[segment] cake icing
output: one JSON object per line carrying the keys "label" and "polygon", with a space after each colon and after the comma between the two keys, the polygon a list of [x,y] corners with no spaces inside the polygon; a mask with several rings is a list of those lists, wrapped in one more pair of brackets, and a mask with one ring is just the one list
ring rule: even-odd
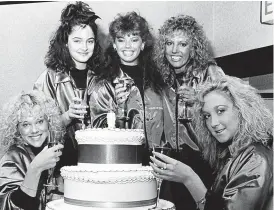
{"label": "cake icing", "polygon": [[141,129],[121,129],[113,128],[115,129],[105,128],[95,128],[91,129],[81,130],[76,131],[76,139],[78,143],[78,166],[97,168],[107,167],[110,168],[130,168],[141,167],[142,159],[142,145],[144,142],[144,131]]}
{"label": "cake icing", "polygon": [[76,133],[75,137],[79,145],[80,144],[112,144],[131,145],[142,145],[144,142],[144,131],[141,129],[124,129],[112,128],[114,129],[106,128],[91,128],[89,129],[76,131]]}
{"label": "cake icing", "polygon": [[[51,202],[47,205],[47,209],[61,210],[65,209],[67,210],[71,209],[80,210],[88,209],[97,210],[109,209],[116,210],[120,209],[127,210],[142,210],[154,207],[157,199],[157,185],[156,180],[152,173],[152,168],[149,166],[141,166],[142,156],[142,145],[144,142],[144,134],[143,130],[139,129],[96,128],[76,131],[76,139],[78,143],[78,162],[77,166],[66,166],[61,169],[61,174],[64,179],[64,199],[57,201]],[[168,204],[164,209],[174,209],[174,204],[163,201],[165,205]]]}

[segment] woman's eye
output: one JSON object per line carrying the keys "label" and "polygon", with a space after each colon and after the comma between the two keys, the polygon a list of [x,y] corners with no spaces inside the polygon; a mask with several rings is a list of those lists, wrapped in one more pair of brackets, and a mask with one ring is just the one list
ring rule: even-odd
{"label": "woman's eye", "polygon": [[168,41],[166,43],[167,47],[168,46],[172,45],[172,42]]}
{"label": "woman's eye", "polygon": [[205,120],[207,120],[210,116],[211,115],[205,114],[203,116],[204,121]]}
{"label": "woman's eye", "polygon": [[22,127],[26,128],[27,127],[30,125],[25,123],[21,125],[23,126]]}
{"label": "woman's eye", "polygon": [[222,114],[222,113],[226,111],[222,109],[217,111],[218,115]]}
{"label": "woman's eye", "polygon": [[40,120],[39,119],[38,124],[43,124],[44,120],[44,119]]}
{"label": "woman's eye", "polygon": [[187,43],[182,43],[180,44],[182,47],[186,47],[187,45]]}
{"label": "woman's eye", "polygon": [[89,40],[88,42],[89,44],[93,44],[94,42],[94,40]]}
{"label": "woman's eye", "polygon": [[74,43],[80,43],[80,40],[74,40]]}
{"label": "woman's eye", "polygon": [[124,42],[124,39],[117,39],[117,42]]}
{"label": "woman's eye", "polygon": [[132,42],[138,42],[140,40],[138,39],[133,39]]}

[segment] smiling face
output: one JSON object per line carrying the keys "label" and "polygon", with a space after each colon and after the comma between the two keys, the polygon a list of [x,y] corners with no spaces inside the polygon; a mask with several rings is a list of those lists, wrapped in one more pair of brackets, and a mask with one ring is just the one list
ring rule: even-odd
{"label": "smiling face", "polygon": [[74,26],[71,33],[68,37],[68,41],[67,46],[70,54],[72,58],[75,63],[77,69],[81,70],[86,68],[86,64],[93,54],[95,43],[95,36],[93,31],[90,26],[86,25],[85,27],[81,26]]}
{"label": "smiling face", "polygon": [[116,37],[114,42],[113,44],[114,50],[115,48],[120,58],[121,63],[125,65],[131,66],[138,65],[139,62],[138,57],[140,54],[141,50],[143,50],[145,45],[140,36],[141,35],[137,35],[130,33],[132,34],[127,34],[119,36]]}
{"label": "smiling face", "polygon": [[23,113],[20,118],[19,121],[18,126],[18,130],[22,138],[27,144],[32,146],[35,147],[41,147],[42,145],[45,141],[49,134],[48,124],[48,120],[46,120],[44,115],[45,114],[41,113],[41,110],[39,106],[35,106],[33,109],[32,113]]}
{"label": "smiling face", "polygon": [[191,45],[191,41],[188,37],[185,32],[178,30],[180,31],[176,31],[172,34],[166,37],[165,46],[165,56],[168,61],[173,68],[174,68],[176,73],[179,73],[184,71],[186,65],[189,60],[192,46]]}
{"label": "smiling face", "polygon": [[204,105],[202,111],[207,127],[211,133],[220,143],[224,143],[232,139],[236,133],[238,128],[239,122],[238,113],[229,97],[225,93],[217,91],[213,91],[204,96]]}

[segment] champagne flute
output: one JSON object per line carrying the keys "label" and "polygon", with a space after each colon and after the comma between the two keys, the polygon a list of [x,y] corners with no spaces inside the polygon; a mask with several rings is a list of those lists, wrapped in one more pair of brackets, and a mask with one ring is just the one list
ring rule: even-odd
{"label": "champagne flute", "polygon": [[[74,103],[76,104],[80,104],[85,105],[84,99],[85,97],[85,88],[76,88],[75,91],[76,96],[82,100],[82,102],[75,101]],[[81,121],[81,129],[85,129],[85,127],[84,118],[79,120]],[[81,116],[84,116],[82,113]]]}
{"label": "champagne flute", "polygon": [[[189,115],[189,108],[187,104],[187,102],[183,101],[183,99],[182,95],[178,94],[178,102],[177,102],[179,106],[178,107],[179,114],[178,119],[181,122],[188,122],[192,121],[192,119]],[[189,79],[188,81],[184,81],[181,86],[183,87],[187,87],[189,86],[191,81]]]}
{"label": "champagne flute", "polygon": [[[121,121],[122,121],[120,127],[122,128],[126,128],[126,122],[128,122],[129,118],[127,116],[127,99],[122,105],[122,107],[120,107],[118,106],[117,114],[117,118]],[[126,92],[130,92],[131,88],[134,83],[134,81],[130,78],[126,77],[122,77],[117,79],[119,84],[123,84],[123,87],[126,87]]]}
{"label": "champagne flute", "polygon": [[[45,201],[49,200],[47,198],[48,194],[49,194],[54,191],[58,191],[57,189],[59,185],[56,183],[56,179],[54,179],[54,175],[55,167],[48,169],[48,175],[46,184],[44,184],[45,190]],[[48,148],[52,147],[56,145],[58,145],[59,142],[63,137],[64,132],[62,131],[51,129],[50,130],[50,134],[48,144]],[[49,186],[50,187],[53,188],[52,190],[48,191]]]}
{"label": "champagne flute", "polygon": [[[168,155],[170,150],[171,150],[171,148],[163,145],[163,146],[158,145],[154,144],[152,144],[152,148],[154,152],[156,152],[166,155]],[[149,209],[159,209],[158,205],[159,203],[159,199],[161,187],[163,179],[157,178],[156,177],[157,185],[157,198],[155,207]],[[163,161],[157,157],[154,154],[153,157],[161,161]],[[161,169],[163,169],[162,167]]]}

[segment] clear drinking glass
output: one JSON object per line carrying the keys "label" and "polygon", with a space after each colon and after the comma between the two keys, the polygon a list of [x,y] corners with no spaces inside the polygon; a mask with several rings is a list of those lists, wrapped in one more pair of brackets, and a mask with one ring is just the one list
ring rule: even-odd
{"label": "clear drinking glass", "polygon": [[[46,184],[44,184],[45,190],[45,201],[49,200],[47,198],[47,197],[49,193],[54,191],[58,191],[58,184],[56,182],[56,178],[55,180],[54,175],[55,167],[48,169],[48,175]],[[56,130],[52,130],[51,128],[50,133],[50,135],[48,143],[48,146],[49,148],[54,146],[55,144],[56,146],[63,137],[64,133],[63,131]],[[50,191],[48,190],[51,189]]]}
{"label": "clear drinking glass", "polygon": [[[120,126],[121,128],[125,128],[127,127],[126,125],[129,119],[127,116],[127,102],[128,98],[124,103],[119,105],[117,111],[117,119],[121,121],[121,125]],[[134,81],[130,78],[126,77],[122,77],[117,79],[119,84],[123,84],[123,87],[126,87],[126,92],[130,92],[131,88],[134,83]]]}
{"label": "clear drinking glass", "polygon": [[[86,105],[85,100],[84,102],[85,96],[85,90],[87,89],[83,88],[79,88],[75,89],[75,92],[76,96],[82,100],[82,102],[75,101],[74,103],[79,104]],[[85,127],[84,118],[79,120],[81,121],[81,129],[85,129]]]}
{"label": "clear drinking glass", "polygon": [[[189,116],[189,110],[188,110],[189,108],[186,102],[182,100],[182,95],[178,94],[178,120],[181,122],[189,122],[193,119]],[[185,82],[180,86],[189,86],[189,82]]]}
{"label": "clear drinking glass", "polygon": [[[164,146],[163,146],[152,144],[152,148],[154,152],[156,152],[166,155],[168,155],[170,150],[171,150],[171,148]],[[155,207],[151,208],[152,209],[159,209],[158,205],[159,203],[159,199],[161,187],[163,179],[157,178],[156,177],[157,187],[157,199]],[[158,158],[154,155],[154,158],[159,159],[157,160],[164,161]],[[162,167],[161,169],[163,169]]]}

